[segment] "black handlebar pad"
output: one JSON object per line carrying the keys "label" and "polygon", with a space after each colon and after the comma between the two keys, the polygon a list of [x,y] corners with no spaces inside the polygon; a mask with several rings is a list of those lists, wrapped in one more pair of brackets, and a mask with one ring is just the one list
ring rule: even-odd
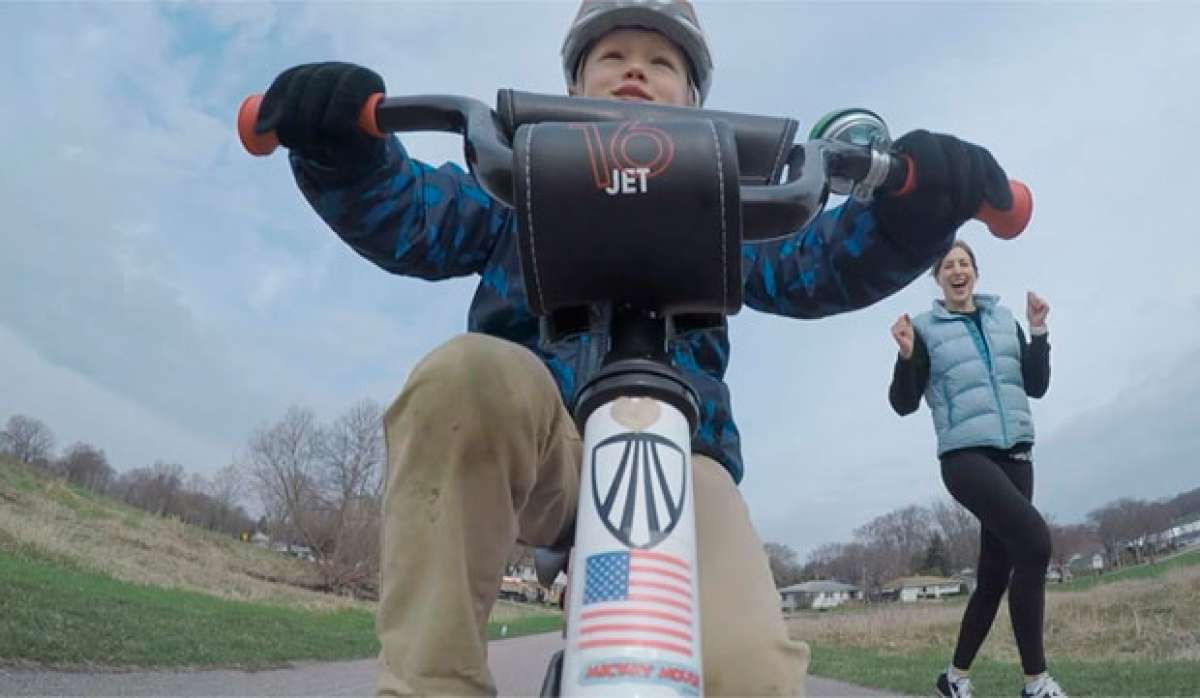
{"label": "black handlebar pad", "polygon": [[537,94],[501,88],[497,94],[496,113],[507,136],[511,139],[519,127],[526,124],[553,122],[640,121],[702,119],[725,122],[732,130],[736,142],[741,184],[762,185],[779,183],[799,123],[792,119],[647,103]]}
{"label": "black handlebar pad", "polygon": [[520,126],[513,138],[515,202],[520,224],[521,266],[531,307],[536,315],[547,315],[561,309],[608,302],[625,303],[666,314],[735,314],[742,304],[741,275],[742,208],[738,183],[739,162],[732,130],[725,122],[691,119],[686,121],[562,123],[550,122]]}

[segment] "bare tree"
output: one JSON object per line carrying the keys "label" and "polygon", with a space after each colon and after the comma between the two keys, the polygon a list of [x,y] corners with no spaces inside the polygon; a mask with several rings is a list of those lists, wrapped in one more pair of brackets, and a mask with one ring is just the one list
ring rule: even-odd
{"label": "bare tree", "polygon": [[195,477],[189,478],[189,483],[181,489],[175,500],[175,511],[169,512],[184,522],[195,526],[212,529],[215,525],[214,514],[209,497],[196,487],[204,485],[203,479]]}
{"label": "bare tree", "polygon": [[353,406],[333,423],[325,434],[322,445],[322,456],[326,486],[335,491],[343,501],[348,501],[363,497],[379,497],[381,488],[381,478],[384,449],[382,429],[382,411],[374,401],[364,400]]}
{"label": "bare tree", "polygon": [[764,548],[776,587],[781,588],[794,584],[800,580],[801,572],[796,552],[787,545],[773,542],[766,542]]}
{"label": "bare tree", "polygon": [[1094,550],[1099,543],[1093,527],[1083,524],[1060,525],[1055,522],[1053,516],[1044,512],[1042,517],[1046,520],[1051,537],[1052,545],[1051,564],[1056,567],[1066,576],[1065,571],[1073,558],[1078,555],[1083,555]]}
{"label": "bare tree", "polygon": [[1136,547],[1142,554],[1149,557],[1150,562],[1154,562],[1158,553],[1167,544],[1168,531],[1175,517],[1175,510],[1172,504],[1166,501],[1144,503],[1134,515],[1135,528],[1137,532]]}
{"label": "bare tree", "polygon": [[290,543],[303,543],[312,551],[319,573],[328,589],[371,593],[377,586],[381,475],[383,460],[382,420],[380,407],[366,400],[354,406],[326,428],[318,424],[311,411],[293,407],[275,424],[257,431],[249,441],[244,472],[273,524],[273,535]]}
{"label": "bare tree", "polygon": [[68,481],[95,492],[105,492],[115,476],[115,471],[109,464],[103,451],[83,442],[72,445],[58,462],[57,468]]}
{"label": "bare tree", "polygon": [[1130,498],[1123,498],[1107,504],[1088,513],[1088,520],[1092,523],[1097,536],[1105,549],[1106,556],[1112,566],[1121,566],[1122,553],[1126,546],[1139,535],[1138,515],[1145,502]]}
{"label": "bare tree", "polygon": [[235,536],[253,529],[255,523],[237,503],[236,496],[230,496],[226,491],[231,485],[226,483],[227,473],[233,466],[228,466],[217,473],[211,480],[198,473],[185,476],[181,466],[158,463],[154,467],[133,470],[122,477],[116,491],[126,502],[160,515],[176,517],[188,524]]}
{"label": "bare tree", "polygon": [[208,520],[207,527],[234,535],[252,532],[256,524],[246,513],[242,507],[242,495],[245,485],[243,474],[235,463],[231,463],[218,470],[210,479],[204,480],[202,493],[207,496]]}
{"label": "bare tree", "polygon": [[180,515],[180,496],[184,489],[183,485],[185,474],[181,465],[157,462],[150,467],[136,468],[126,472],[119,478],[115,490],[119,497],[129,505],[160,516]]}
{"label": "bare tree", "polygon": [[49,427],[38,419],[19,414],[10,417],[4,430],[0,432],[0,451],[22,462],[32,465],[47,466],[50,462],[55,444],[55,438]]}
{"label": "bare tree", "polygon": [[242,502],[242,497],[245,487],[245,478],[243,473],[236,463],[231,463],[218,470],[208,482],[207,494],[223,506],[232,509],[238,507]]}
{"label": "bare tree", "polygon": [[972,513],[952,499],[941,499],[933,503],[930,508],[933,519],[941,530],[945,545],[949,565],[954,572],[958,572],[968,567],[975,567],[978,560],[980,544],[980,524]]}
{"label": "bare tree", "polygon": [[1175,496],[1169,502],[1175,512],[1177,517],[1189,518],[1200,513],[1200,488],[1195,488]]}
{"label": "bare tree", "polygon": [[152,496],[157,503],[160,515],[177,515],[181,512],[180,496],[184,489],[184,483],[185,471],[181,464],[157,462],[151,468],[151,490]]}
{"label": "bare tree", "polygon": [[857,585],[862,591],[864,600],[870,601],[879,591],[885,582],[900,574],[897,556],[890,554],[881,543],[868,541],[859,535],[854,542],[823,545],[811,552],[802,572],[802,576],[809,578],[829,579]]}
{"label": "bare tree", "polygon": [[288,538],[287,543],[303,542],[316,552],[321,548],[318,534],[320,513],[326,508],[321,500],[321,476],[322,434],[313,412],[293,406],[278,423],[255,431],[248,445],[246,471],[268,516],[275,525],[274,537]]}
{"label": "bare tree", "polygon": [[915,505],[911,505],[877,517],[854,531],[856,541],[862,544],[871,563],[871,570],[867,576],[869,584],[880,585],[892,578],[911,573],[923,560],[932,532],[932,516],[928,509]]}
{"label": "bare tree", "polygon": [[381,513],[381,494],[384,453],[382,426],[382,410],[374,401],[364,400],[353,406],[324,431],[321,454],[326,503],[329,509],[322,574],[330,584],[339,587],[357,588],[377,578],[379,565],[378,541]]}
{"label": "bare tree", "polygon": [[871,590],[878,592],[885,580],[882,573],[882,566],[876,558],[872,556],[872,551],[860,542],[853,542],[843,547],[843,553],[839,561],[839,566],[833,570],[833,578],[842,581],[855,583],[860,587],[864,600],[870,602],[872,599]]}
{"label": "bare tree", "polygon": [[199,493],[207,495],[211,488],[211,482],[200,473],[192,473],[186,477],[184,489],[189,492]]}
{"label": "bare tree", "polygon": [[882,560],[873,556],[865,545],[859,541],[846,544],[837,543],[822,545],[810,553],[802,572],[802,576],[810,578],[830,579],[857,585],[862,589],[866,599],[868,590],[878,587],[882,581],[881,566]]}
{"label": "bare tree", "polygon": [[803,576],[814,579],[836,578],[835,569],[843,555],[845,546],[840,543],[826,543],[810,551],[801,570]]}
{"label": "bare tree", "polygon": [[947,576],[951,571],[945,542],[940,532],[935,531],[930,538],[928,546],[922,557],[920,566],[916,570],[921,573]]}
{"label": "bare tree", "polygon": [[1135,562],[1140,562],[1148,554],[1152,561],[1162,543],[1160,539],[1170,526],[1175,516],[1175,505],[1171,502],[1150,502],[1129,498],[1121,498],[1089,513],[1088,518],[1094,525],[1098,536],[1103,543],[1110,559],[1119,561],[1123,551],[1131,551]]}

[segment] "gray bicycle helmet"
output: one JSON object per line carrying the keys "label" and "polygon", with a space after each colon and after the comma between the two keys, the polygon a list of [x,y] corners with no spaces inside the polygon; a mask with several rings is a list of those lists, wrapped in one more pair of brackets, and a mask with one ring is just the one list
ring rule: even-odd
{"label": "gray bicycle helmet", "polygon": [[583,58],[594,42],[610,31],[620,28],[638,27],[657,31],[672,41],[682,50],[690,65],[692,86],[696,94],[698,104],[703,104],[708,94],[713,70],[712,60],[705,37],[692,4],[686,0],[584,0],[566,36],[561,50],[565,80],[569,86],[575,83]]}

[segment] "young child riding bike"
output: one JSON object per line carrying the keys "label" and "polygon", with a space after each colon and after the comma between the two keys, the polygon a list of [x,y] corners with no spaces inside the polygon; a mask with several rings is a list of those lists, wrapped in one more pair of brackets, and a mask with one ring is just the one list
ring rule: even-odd
{"label": "young child riding bike", "polygon": [[[492,695],[497,691],[486,661],[486,628],[508,552],[515,542],[541,546],[569,544],[580,484],[581,442],[568,408],[577,389],[600,367],[607,340],[602,324],[549,343],[540,341],[538,318],[531,313],[519,266],[516,213],[488,197],[469,174],[451,163],[435,168],[410,157],[396,136],[376,140],[356,127],[357,113],[370,94],[385,91],[384,79],[367,68],[344,63],[318,63],[293,67],[277,77],[262,100],[256,131],[273,131],[288,149],[296,183],[318,214],[352,249],[389,272],[432,280],[478,274],[480,282],[468,315],[466,333],[449,340],[418,363],[384,417],[388,460],[381,541],[381,594],[376,628],[381,642],[377,691],[381,695]],[[759,311],[799,318],[817,318],[868,306],[906,286],[950,246],[956,231],[985,201],[1002,210],[1012,205],[1006,177],[987,150],[946,135],[914,130],[895,143],[915,164],[916,189],[902,197],[882,197],[869,205],[852,200],[783,240],[744,246],[744,302]],[[788,637],[768,562],[737,486],[743,475],[740,440],[724,375],[731,355],[727,327],[678,328],[669,350],[672,362],[701,398],[701,423],[692,443],[705,693],[712,695],[796,695],[802,693],[809,649]],[[714,66],[695,11],[686,0],[585,0],[567,33],[561,56],[570,95],[699,107],[708,95]]]}

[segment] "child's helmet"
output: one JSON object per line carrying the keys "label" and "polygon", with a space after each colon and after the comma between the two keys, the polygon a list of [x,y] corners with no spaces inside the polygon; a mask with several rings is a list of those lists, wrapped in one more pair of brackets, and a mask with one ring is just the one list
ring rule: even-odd
{"label": "child's helmet", "polygon": [[700,105],[706,99],[711,82],[713,65],[707,42],[692,4],[686,0],[584,0],[565,38],[561,51],[565,79],[569,85],[575,83],[582,60],[590,46],[605,34],[615,29],[633,27],[649,29],[663,34],[680,48],[689,62],[692,82]]}

